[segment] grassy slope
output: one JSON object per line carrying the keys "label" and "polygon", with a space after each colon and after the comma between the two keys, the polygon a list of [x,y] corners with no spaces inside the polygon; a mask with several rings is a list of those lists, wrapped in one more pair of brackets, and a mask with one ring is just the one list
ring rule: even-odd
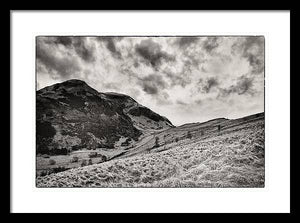
{"label": "grassy slope", "polygon": [[[192,124],[194,127],[183,126],[180,132],[180,127],[168,130],[168,134],[173,136],[184,135],[187,129],[193,129],[192,133],[193,139],[182,138],[177,144],[172,140],[166,140],[164,145],[158,148],[150,150],[145,150],[140,154],[126,158],[122,158],[99,164],[73,169],[59,173],[37,178],[37,186],[40,187],[264,187],[264,115],[259,115],[244,119],[222,121],[224,126],[221,132],[216,131],[215,126],[206,127],[202,125]],[[206,128],[205,134],[201,135],[199,129]]]}

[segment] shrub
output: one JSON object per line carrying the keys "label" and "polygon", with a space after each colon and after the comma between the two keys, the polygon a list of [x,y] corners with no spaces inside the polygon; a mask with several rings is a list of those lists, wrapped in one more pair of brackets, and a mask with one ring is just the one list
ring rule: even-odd
{"label": "shrub", "polygon": [[89,158],[97,157],[98,155],[98,153],[96,152],[90,152],[88,155]]}
{"label": "shrub", "polygon": [[71,160],[71,163],[78,162],[79,158],[77,156],[73,156]]}
{"label": "shrub", "polygon": [[121,146],[128,146],[129,145],[127,141],[123,142],[122,141]]}
{"label": "shrub", "polygon": [[107,157],[104,155],[102,155],[102,161],[105,162],[107,161]]}
{"label": "shrub", "polygon": [[100,155],[101,159],[99,162],[96,163],[99,163],[106,162],[107,161],[107,157],[104,155]]}
{"label": "shrub", "polygon": [[175,140],[176,144],[179,140],[178,137],[176,137]]}
{"label": "shrub", "polygon": [[52,159],[50,159],[49,162],[50,165],[55,165],[56,163],[56,161]]}
{"label": "shrub", "polygon": [[75,145],[71,147],[72,152],[73,151],[76,151],[80,149],[80,146],[79,145]]}
{"label": "shrub", "polygon": [[57,167],[52,169],[52,173],[56,173],[61,172],[69,169],[63,166],[59,166]]}
{"label": "shrub", "polygon": [[40,172],[40,176],[44,176],[48,175],[48,172],[45,170],[44,170]]}
{"label": "shrub", "polygon": [[157,135],[155,138],[155,143],[154,147],[159,147],[159,137]]}
{"label": "shrub", "polygon": [[130,144],[131,138],[127,138],[124,142],[121,143],[121,146],[128,146]]}
{"label": "shrub", "polygon": [[83,167],[87,165],[87,164],[86,160],[82,160],[81,167]]}
{"label": "shrub", "polygon": [[192,137],[192,135],[190,131],[188,131],[187,136],[187,138],[191,139]]}
{"label": "shrub", "polygon": [[222,130],[221,129],[221,125],[218,125],[218,131]]}
{"label": "shrub", "polygon": [[88,161],[88,165],[92,165],[93,163],[92,164],[92,159],[89,159]]}

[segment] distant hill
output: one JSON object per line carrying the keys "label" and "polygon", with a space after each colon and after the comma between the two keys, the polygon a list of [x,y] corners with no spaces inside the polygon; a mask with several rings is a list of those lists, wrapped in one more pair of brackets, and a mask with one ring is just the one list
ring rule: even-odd
{"label": "distant hill", "polygon": [[101,93],[92,88],[83,81],[73,79],[67,81],[43,88],[36,92],[36,135],[37,153],[46,154],[65,154],[71,150],[76,150],[82,148],[87,148],[91,149],[100,147],[113,149],[117,145],[121,144],[125,146],[133,144],[144,134],[151,132],[166,130],[174,125],[168,119],[141,105],[128,95],[113,93]]}

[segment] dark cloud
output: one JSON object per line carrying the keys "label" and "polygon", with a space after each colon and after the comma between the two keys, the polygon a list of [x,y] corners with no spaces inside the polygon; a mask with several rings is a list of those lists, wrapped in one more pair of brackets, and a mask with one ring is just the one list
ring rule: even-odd
{"label": "dark cloud", "polygon": [[183,65],[180,70],[171,71],[168,67],[163,70],[162,73],[165,77],[167,77],[170,82],[170,86],[173,87],[177,85],[177,86],[181,86],[183,88],[192,83],[192,79],[191,78],[193,70],[193,66],[195,66],[191,60],[187,59],[183,59]]}
{"label": "dark cloud", "polygon": [[97,37],[96,39],[101,42],[104,42],[106,44],[106,48],[109,50],[112,55],[113,56],[118,59],[122,59],[122,57],[121,53],[116,47],[115,42],[118,41],[122,40],[124,38],[122,37]]}
{"label": "dark cloud", "polygon": [[56,44],[60,44],[65,46],[67,47],[71,47],[73,42],[72,39],[72,37],[64,36],[58,36],[60,37],[55,37],[53,42]]}
{"label": "dark cloud", "polygon": [[178,39],[177,39],[176,43],[178,44],[180,48],[186,48],[190,46],[190,45],[199,41],[199,37],[182,37]]}
{"label": "dark cloud", "polygon": [[218,39],[220,38],[216,37],[207,37],[207,38],[203,43],[203,49],[207,51],[209,53],[210,53],[216,48],[219,46]]}
{"label": "dark cloud", "polygon": [[142,88],[147,94],[154,95],[158,94],[159,92],[167,87],[167,84],[162,77],[162,76],[155,74],[151,74],[145,77],[140,79],[139,83],[142,87]]}
{"label": "dark cloud", "polygon": [[239,77],[236,83],[237,84],[232,85],[228,88],[220,88],[219,95],[219,97],[225,97],[231,94],[236,94],[240,95],[247,94],[252,95],[257,92],[253,88],[254,77],[247,77],[246,75],[242,75],[244,76]]}
{"label": "dark cloud", "polygon": [[210,77],[203,80],[201,77],[197,83],[196,88],[196,90],[199,94],[199,92],[204,93],[208,93],[210,92],[212,88],[217,87],[219,84],[219,82],[217,78],[215,77]]}
{"label": "dark cloud", "polygon": [[135,52],[144,59],[145,64],[150,65],[156,70],[158,70],[158,68],[162,63],[162,61],[168,62],[173,61],[175,61],[175,56],[169,54],[163,51],[162,52],[161,46],[157,43],[151,40],[152,39],[146,39],[148,40],[143,40],[138,44],[135,45]]}
{"label": "dark cloud", "polygon": [[115,57],[120,59],[121,58],[121,54],[120,51],[117,50],[115,44],[113,40],[109,40],[108,42],[107,40],[107,48]]}
{"label": "dark cloud", "polygon": [[151,94],[156,94],[158,93],[158,89],[157,86],[154,85],[150,83],[144,83],[143,86],[143,90],[147,93],[153,95]]}
{"label": "dark cloud", "polygon": [[244,43],[243,56],[248,59],[249,63],[252,67],[252,72],[256,74],[259,73],[261,73],[264,69],[264,38],[262,37],[248,37]]}
{"label": "dark cloud", "polygon": [[249,63],[252,67],[252,71],[255,75],[256,74],[263,72],[264,68],[264,61],[263,57],[258,56],[251,53],[246,53],[245,56],[246,57],[248,58]]}
{"label": "dark cloud", "polygon": [[207,79],[205,84],[203,88],[203,90],[205,93],[209,93],[212,88],[218,86],[219,84],[218,80],[216,79],[218,78],[212,77]]}
{"label": "dark cloud", "polygon": [[252,89],[254,79],[253,78],[249,78],[245,76],[241,76],[238,81],[236,87],[238,95],[239,94],[251,93],[253,92]]}
{"label": "dark cloud", "polygon": [[57,49],[53,46],[51,45],[47,45],[42,39],[37,41],[36,53],[37,63],[38,72],[43,68],[45,68],[48,73],[53,76],[59,77],[66,78],[70,77],[76,74],[81,70],[76,59],[75,58],[70,56],[62,57],[58,57],[56,53]]}
{"label": "dark cloud", "polygon": [[38,37],[40,41],[44,43],[45,44],[56,46],[58,45],[62,45],[68,49],[68,50],[72,50],[73,49],[80,58],[86,62],[94,62],[95,60],[95,50],[94,46],[90,45],[87,44],[87,37],[63,36],[59,36],[55,37]]}
{"label": "dark cloud", "polygon": [[200,67],[198,66],[206,61],[201,59],[203,58],[199,55],[199,53],[193,51],[195,50],[187,50],[183,52],[183,54],[185,58],[183,60],[185,69],[186,68],[191,69],[193,67],[197,69]]}
{"label": "dark cloud", "polygon": [[94,47],[90,46],[88,46],[86,42],[87,38],[85,37],[77,37],[73,39],[73,45],[76,52],[84,61],[89,62],[94,62],[95,60],[95,51]]}
{"label": "dark cloud", "polygon": [[244,41],[240,41],[234,44],[233,43],[232,49],[233,53],[238,52],[240,52],[242,56],[243,57],[247,59],[252,69],[252,74],[256,74],[260,73],[264,71],[264,37],[260,37],[252,36],[251,37],[247,37],[242,40]]}

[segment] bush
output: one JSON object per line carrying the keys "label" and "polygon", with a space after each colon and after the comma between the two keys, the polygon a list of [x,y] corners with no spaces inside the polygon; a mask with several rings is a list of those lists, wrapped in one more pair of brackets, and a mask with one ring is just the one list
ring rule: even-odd
{"label": "bush", "polygon": [[123,143],[122,141],[121,146],[128,146],[130,144],[126,141],[124,142]]}
{"label": "bush", "polygon": [[178,137],[176,137],[175,140],[176,144],[179,140]]}
{"label": "bush", "polygon": [[121,143],[121,146],[128,146],[130,144],[131,138],[127,138],[124,142]]}
{"label": "bush", "polygon": [[88,161],[88,165],[92,165],[93,163],[92,164],[92,159],[89,159]]}
{"label": "bush", "polygon": [[40,176],[43,176],[41,177],[48,175],[48,172],[45,170],[44,170],[40,172]]}
{"label": "bush", "polygon": [[82,160],[81,167],[83,167],[87,165],[87,161],[86,160]]}
{"label": "bush", "polygon": [[155,143],[154,147],[159,147],[159,137],[157,135],[155,138]]}
{"label": "bush", "polygon": [[78,162],[79,158],[77,156],[73,156],[71,160],[71,163]]}
{"label": "bush", "polygon": [[187,136],[187,138],[191,139],[192,137],[192,135],[190,131],[188,131]]}
{"label": "bush", "polygon": [[107,157],[104,155],[102,155],[102,162],[106,162],[107,161]]}
{"label": "bush", "polygon": [[68,170],[69,169],[63,166],[60,166],[52,169],[52,173],[56,173]]}
{"label": "bush", "polygon": [[101,159],[99,162],[96,163],[99,163],[106,162],[108,160],[106,156],[104,155],[100,155]]}
{"label": "bush", "polygon": [[50,159],[49,162],[50,165],[55,165],[56,163],[56,161],[52,159]]}
{"label": "bush", "polygon": [[96,152],[90,152],[88,155],[89,158],[93,158],[98,156],[98,153]]}
{"label": "bush", "polygon": [[108,149],[114,149],[114,144],[107,144],[104,146]]}

